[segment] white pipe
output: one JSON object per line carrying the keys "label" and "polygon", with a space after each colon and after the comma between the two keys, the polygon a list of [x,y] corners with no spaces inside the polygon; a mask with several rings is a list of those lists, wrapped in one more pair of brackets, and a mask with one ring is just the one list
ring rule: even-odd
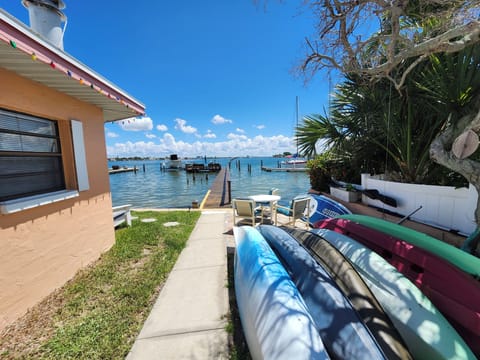
{"label": "white pipe", "polygon": [[[53,1],[49,0],[22,0],[22,4],[27,8],[29,12],[30,24],[31,28],[40,35],[55,46],[63,50],[63,38],[65,31],[67,22],[67,18],[61,10],[66,7],[62,0]],[[64,26],[62,28],[62,22],[64,22]]]}

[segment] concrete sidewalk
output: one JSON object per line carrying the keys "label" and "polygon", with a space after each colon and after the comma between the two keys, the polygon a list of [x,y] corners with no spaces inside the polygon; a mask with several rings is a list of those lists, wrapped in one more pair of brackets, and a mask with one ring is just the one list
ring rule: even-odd
{"label": "concrete sidewalk", "polygon": [[184,249],[180,255],[129,354],[126,360],[165,359],[228,359],[228,336],[226,329],[229,311],[227,280],[227,242],[231,241],[232,236],[223,234],[232,228],[229,222],[230,209],[203,211]]}
{"label": "concrete sidewalk", "polygon": [[[226,329],[229,313],[227,254],[227,247],[234,248],[234,243],[232,232],[232,209],[221,209],[203,210],[185,248],[180,255],[129,354],[126,360],[173,359],[229,359],[228,336]],[[355,213],[364,214],[391,220],[389,216],[359,203],[345,204]],[[433,232],[434,228],[421,224],[407,221],[403,224],[443,240],[454,242],[450,234],[438,234]],[[287,217],[279,215],[279,223],[286,223]],[[304,228],[305,224],[298,222],[297,227]]]}

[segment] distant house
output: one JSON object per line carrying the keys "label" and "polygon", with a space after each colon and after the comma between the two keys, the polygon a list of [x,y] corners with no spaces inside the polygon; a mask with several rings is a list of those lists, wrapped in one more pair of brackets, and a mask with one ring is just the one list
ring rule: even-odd
{"label": "distant house", "polygon": [[103,123],[143,115],[144,105],[63,51],[33,32],[30,28],[0,9],[0,330],[15,320],[55,289],[60,287],[80,269],[93,262],[115,242]]}

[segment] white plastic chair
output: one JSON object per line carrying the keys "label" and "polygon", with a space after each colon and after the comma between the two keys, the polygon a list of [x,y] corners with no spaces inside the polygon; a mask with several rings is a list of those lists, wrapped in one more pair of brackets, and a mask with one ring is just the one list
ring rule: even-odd
{"label": "white plastic chair", "polygon": [[296,221],[300,220],[306,224],[306,228],[309,229],[309,211],[310,197],[297,197],[292,200],[289,207],[277,205],[275,213],[275,224],[278,225],[278,213],[288,216],[288,223],[282,225],[291,225],[296,226]]}
{"label": "white plastic chair", "polygon": [[251,221],[252,226],[255,226],[256,220],[256,216],[260,213],[260,209],[255,207],[255,201],[250,199],[233,199],[232,204],[234,220],[234,225],[238,224],[237,223],[236,218],[242,218]]}

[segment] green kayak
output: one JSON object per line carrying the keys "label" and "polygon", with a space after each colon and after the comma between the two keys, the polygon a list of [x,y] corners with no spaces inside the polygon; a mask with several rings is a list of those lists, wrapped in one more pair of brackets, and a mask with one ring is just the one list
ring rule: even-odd
{"label": "green kayak", "polygon": [[354,214],[356,215],[345,215],[339,216],[339,218],[346,219],[387,234],[428,251],[448,261],[465,272],[474,276],[480,279],[480,259],[464,251],[421,232],[393,223],[380,219],[368,216]]}

